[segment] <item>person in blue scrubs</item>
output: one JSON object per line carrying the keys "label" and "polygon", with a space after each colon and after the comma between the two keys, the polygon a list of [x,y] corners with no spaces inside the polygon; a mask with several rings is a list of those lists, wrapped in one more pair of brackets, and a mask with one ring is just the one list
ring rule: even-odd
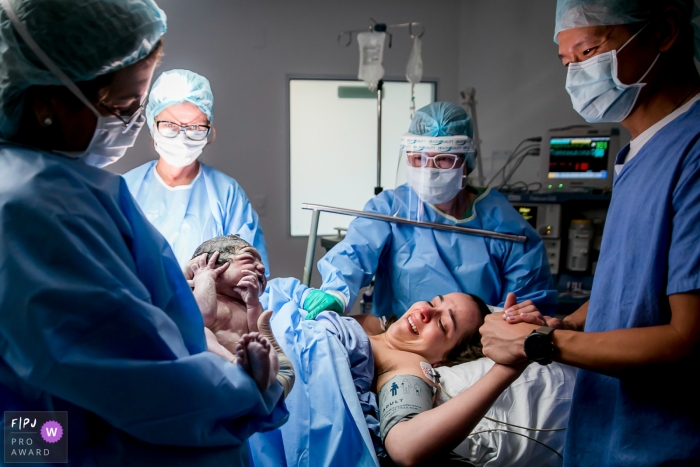
{"label": "person in blue scrubs", "polygon": [[320,290],[311,290],[304,298],[304,307],[312,318],[324,310],[344,311],[351,309],[361,288],[369,285],[376,275],[372,313],[381,316],[399,316],[415,302],[426,300],[433,296],[455,292],[471,293],[494,305],[503,304],[508,291],[517,291],[523,300],[530,299],[542,309],[553,313],[557,298],[552,288],[549,266],[542,240],[536,232],[499,192],[491,189],[475,188],[464,182],[466,176],[474,167],[473,133],[471,119],[462,108],[452,103],[436,102],[418,110],[402,143],[402,157],[408,182],[394,189],[382,192],[366,204],[364,211],[435,223],[487,230],[526,236],[527,243],[517,243],[503,240],[359,218],[350,224],[346,237],[317,263],[324,282]]}
{"label": "person in blue scrubs", "polygon": [[118,465],[179,466],[248,465],[250,455],[246,439],[254,433],[279,427],[289,416],[282,401],[282,389],[277,382],[262,394],[245,370],[207,351],[200,311],[168,243],[141,213],[122,178],[97,167],[119,159],[132,144],[145,121],[140,110],[161,52],[161,38],[166,28],[166,14],[151,0],[0,0],[0,239],[0,411],[67,411],[68,465]]}
{"label": "person in blue scrubs", "polygon": [[218,236],[236,234],[254,246],[260,254],[269,277],[269,266],[267,250],[259,219],[244,191],[235,180],[222,172],[197,160],[211,136],[213,117],[213,96],[209,82],[205,77],[188,70],[175,69],[162,73],[151,90],[146,108],[147,126],[153,138],[155,150],[160,156],[158,160],[149,162],[126,173],[124,177],[131,192],[146,216],[169,242],[181,267],[185,266],[198,246],[205,241]]}
{"label": "person in blue scrubs", "polygon": [[[700,12],[691,0],[642,1],[558,0],[555,38],[562,62],[568,67],[566,85],[574,107],[589,122],[621,122],[634,138],[617,156],[613,191],[590,301],[563,321],[542,316],[530,307],[514,307],[489,318],[481,329],[484,353],[497,362],[510,364],[527,359],[550,359],[579,367],[567,433],[564,466],[621,466],[700,465],[700,402],[696,393],[700,345],[700,86],[700,78],[693,59],[700,57],[693,21]],[[526,347],[526,339],[541,340],[542,333],[549,335],[549,346]],[[546,328],[530,336],[540,325]]]}

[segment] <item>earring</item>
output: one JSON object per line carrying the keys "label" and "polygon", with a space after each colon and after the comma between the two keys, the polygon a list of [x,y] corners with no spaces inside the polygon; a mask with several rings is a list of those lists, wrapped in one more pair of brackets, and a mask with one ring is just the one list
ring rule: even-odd
{"label": "earring", "polygon": [[48,117],[43,120],[43,122],[44,126],[48,126],[52,125],[53,122],[51,118],[49,117]]}

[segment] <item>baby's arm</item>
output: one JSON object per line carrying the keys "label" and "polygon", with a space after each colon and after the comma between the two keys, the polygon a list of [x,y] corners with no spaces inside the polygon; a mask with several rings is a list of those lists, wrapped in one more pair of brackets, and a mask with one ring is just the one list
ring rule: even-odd
{"label": "baby's arm", "polygon": [[217,268],[216,263],[219,256],[219,252],[214,252],[207,263],[207,254],[202,255],[190,266],[194,276],[193,281],[194,286],[193,293],[204,319],[204,323],[205,327],[211,328],[216,321],[217,309],[216,282],[217,277],[227,269],[230,263],[228,262]]}
{"label": "baby's arm", "polygon": [[246,305],[247,321],[249,332],[258,332],[258,320],[263,311],[259,298],[261,291],[261,284],[255,271],[243,271],[244,276],[237,285],[241,297]]}

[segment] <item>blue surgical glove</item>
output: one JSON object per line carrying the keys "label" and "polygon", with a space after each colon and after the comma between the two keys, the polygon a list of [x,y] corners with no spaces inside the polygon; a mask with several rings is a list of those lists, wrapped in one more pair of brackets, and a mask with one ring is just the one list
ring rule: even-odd
{"label": "blue surgical glove", "polygon": [[344,308],[343,304],[340,299],[321,290],[311,290],[308,294],[304,302],[303,307],[308,313],[305,319],[308,320],[313,320],[322,312],[327,310],[334,311],[342,315]]}

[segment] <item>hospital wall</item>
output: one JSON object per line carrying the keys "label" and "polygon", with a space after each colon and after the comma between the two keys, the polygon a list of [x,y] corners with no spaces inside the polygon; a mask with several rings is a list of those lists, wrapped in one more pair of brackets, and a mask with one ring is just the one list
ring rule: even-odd
{"label": "hospital wall", "polygon": [[[160,2],[168,16],[168,31],[164,40],[165,57],[156,74],[172,68],[188,68],[209,78],[215,95],[214,118],[216,141],[205,150],[201,160],[235,178],[242,186],[259,212],[268,247],[272,276],[302,276],[307,238],[289,236],[288,136],[287,75],[297,75],[353,78],[357,75],[359,54],[356,42],[347,48],[337,46],[336,37],[342,30],[367,28],[370,18],[389,23],[424,21],[429,37],[423,48],[425,76],[438,79],[438,99],[454,100],[458,89],[459,1],[444,0],[437,9],[434,2],[422,0],[355,0],[351,2],[322,0],[268,0],[262,1],[168,0]],[[144,128],[135,146],[124,159],[109,168],[118,174],[156,158],[149,132]],[[407,37],[395,37],[393,47],[385,53],[384,64],[387,76],[403,77],[411,46],[407,31],[402,31]],[[342,173],[319,173],[318,177],[344,177]],[[316,257],[320,258],[324,251],[319,246]],[[319,274],[315,271],[315,283],[319,283]]]}
{"label": "hospital wall", "polygon": [[[500,168],[510,152],[525,138],[541,136],[549,129],[587,123],[572,109],[570,98],[565,90],[566,70],[558,57],[558,47],[553,41],[556,0],[465,0],[460,11],[459,85],[476,87],[478,123],[481,136],[484,167],[487,173],[493,172],[496,167]],[[540,161],[538,157],[528,157],[511,179],[511,183],[520,180],[533,183],[538,180]]]}
{"label": "hospital wall", "polygon": [[[479,124],[486,171],[523,138],[542,135],[546,129],[585,122],[574,112],[564,88],[565,70],[557,58],[557,49],[552,40],[555,0],[356,0],[352,2],[333,0],[197,1],[169,0],[161,2],[168,16],[168,32],[165,37],[165,56],[157,73],[174,68],[188,68],[210,78],[215,98],[214,119],[217,140],[206,148],[201,160],[237,179],[259,213],[269,249],[272,276],[302,276],[307,238],[289,236],[288,123],[287,76],[353,78],[357,73],[359,50],[355,42],[348,48],[338,46],[335,39],[341,30],[366,28],[370,17],[386,24],[421,20],[426,26],[423,49],[424,77],[438,80],[438,100],[458,101],[458,93],[464,86],[476,86]],[[385,50],[384,63],[387,77],[403,78],[411,44],[404,29],[394,35],[393,48]],[[157,157],[149,133],[144,128],[134,149],[110,169],[120,174]],[[535,180],[540,161],[530,157],[513,179]],[[342,173],[319,173],[318,177],[344,177]],[[314,284],[319,284],[318,272],[314,271]],[[318,259],[324,252],[319,246],[316,253]]]}

